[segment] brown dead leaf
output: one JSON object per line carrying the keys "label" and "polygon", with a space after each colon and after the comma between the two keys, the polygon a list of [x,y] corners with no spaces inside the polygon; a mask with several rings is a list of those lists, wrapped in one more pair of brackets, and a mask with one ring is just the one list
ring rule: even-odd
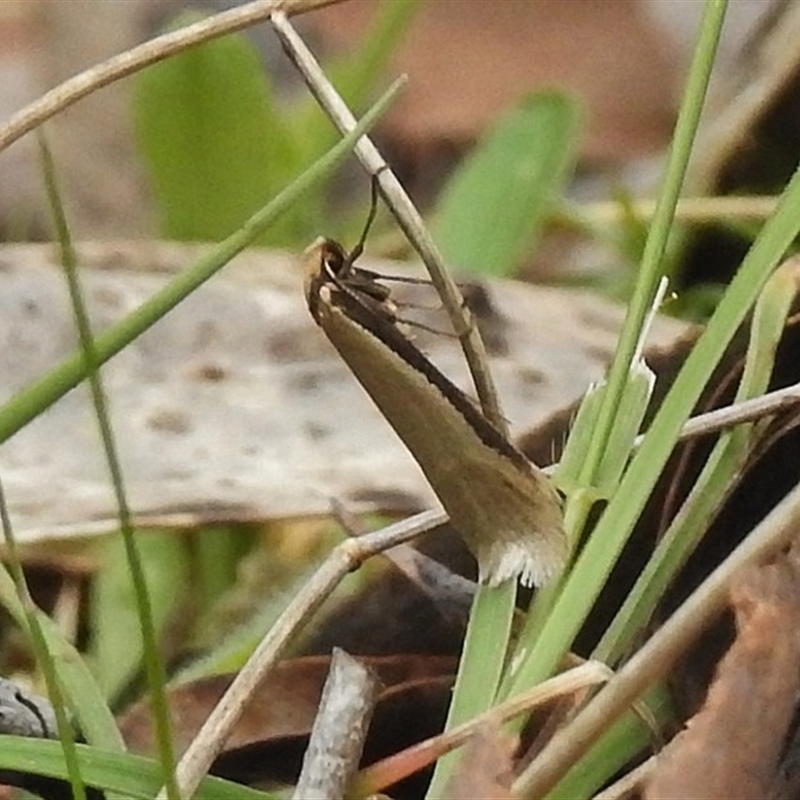
{"label": "brown dead leaf", "polygon": [[518,741],[503,732],[498,724],[492,724],[487,722],[476,731],[465,748],[463,756],[445,789],[444,795],[447,800],[511,800],[513,796],[510,789],[513,777],[512,760]]}
{"label": "brown dead leaf", "polygon": [[[330,656],[308,656],[280,662],[262,682],[227,744],[229,750],[267,739],[308,735],[315,716],[320,696],[330,663]],[[232,675],[222,675],[195,681],[171,689],[168,696],[176,747],[182,753],[232,681]],[[388,688],[424,677],[450,675],[455,667],[455,658],[411,655],[359,659],[377,672],[382,684]],[[149,754],[155,751],[154,734],[149,703],[141,702],[131,707],[121,718],[120,727],[129,749],[134,753]]]}
{"label": "brown dead leaf", "polygon": [[771,564],[749,570],[731,594],[738,632],[734,644],[721,662],[703,709],[689,722],[687,730],[674,739],[662,755],[644,794],[648,800],[667,798],[723,798],[750,800],[769,797],[789,724],[793,716],[800,680],[797,666],[800,661],[800,552],[796,546],[791,553]]}
{"label": "brown dead leaf", "polygon": [[[410,85],[390,113],[386,126],[395,140],[417,150],[447,143],[469,144],[501,113],[530,91],[557,87],[574,93],[588,109],[584,153],[590,159],[626,160],[664,145],[668,139],[673,111],[673,91],[677,62],[666,40],[646,22],[636,0],[564,2],[478,2],[467,0],[423,3],[393,60],[392,70],[410,74]],[[376,5],[372,0],[353,0],[324,10],[308,18],[329,41],[343,49],[353,46],[363,34]]]}

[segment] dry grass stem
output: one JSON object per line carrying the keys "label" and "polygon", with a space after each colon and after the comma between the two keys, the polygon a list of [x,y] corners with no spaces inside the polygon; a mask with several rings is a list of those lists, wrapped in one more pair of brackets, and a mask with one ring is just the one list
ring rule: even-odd
{"label": "dry grass stem", "polygon": [[[679,433],[678,442],[719,432],[742,424],[759,420],[797,406],[800,402],[800,383],[788,386],[751,399],[713,410],[689,419]],[[555,463],[542,468],[546,474],[553,474],[559,465]],[[644,440],[646,433],[637,436],[634,442],[634,447],[638,448]]]}
{"label": "dry grass stem", "polygon": [[596,661],[588,661],[555,676],[452,729],[423,741],[367,767],[360,772],[356,784],[358,790],[373,793],[384,788],[384,775],[398,781],[411,766],[415,770],[427,765],[432,760],[465,744],[474,733],[487,722],[502,725],[521,714],[526,713],[551,701],[607,682],[613,673],[608,666]]}
{"label": "dry grass stem", "polygon": [[[680,199],[676,208],[675,221],[699,224],[712,224],[726,218],[733,218],[744,220],[763,221],[773,214],[777,206],[778,198],[774,196],[723,196],[721,197],[696,197]],[[641,220],[651,220],[655,213],[656,201],[649,199],[633,199],[628,207],[616,201],[604,201],[577,206],[581,214],[595,224],[623,223],[630,214]]]}
{"label": "dry grass stem", "polygon": [[762,562],[797,538],[800,528],[800,486],[796,486],[701,585],[627,663],[616,674],[588,705],[579,712],[571,723],[558,731],[540,754],[515,782],[513,789],[516,795],[535,797],[546,795],[607,728],[628,709],[647,688],[666,675],[685,650],[728,605],[730,589],[744,566]]}
{"label": "dry grass stem", "polygon": [[[800,384],[793,385],[744,401],[717,409],[690,419],[684,426],[679,435],[680,440],[711,434],[741,424],[754,421],[798,405],[800,401]],[[640,445],[643,435],[636,438],[636,446]]]}
{"label": "dry grass stem", "polygon": [[27,133],[79,100],[103,87],[190,47],[220,36],[243,29],[268,18],[277,10],[294,15],[332,4],[342,0],[257,0],[215,15],[175,31],[159,36],[115,56],[68,79],[13,115],[0,129],[0,152]]}
{"label": "dry grass stem", "polygon": [[[488,369],[485,348],[475,325],[459,291],[446,269],[442,258],[413,203],[369,137],[365,136],[356,145],[355,152],[365,169],[378,180],[381,195],[407,237],[420,256],[428,271],[462,345],[484,415],[497,427],[507,435],[507,424],[501,410],[496,390]],[[343,133],[352,130],[356,123],[355,117],[325,75],[313,55],[294,29],[283,10],[272,14],[272,24],[290,58],[304,77],[311,92],[339,130]]]}
{"label": "dry grass stem", "polygon": [[[175,772],[181,796],[190,797],[223,747],[255,689],[278,660],[294,636],[311,617],[344,577],[368,558],[446,522],[448,517],[439,511],[426,511],[378,531],[358,538],[345,540],[333,550],[267,633],[212,712],[183,756]],[[167,797],[162,789],[159,798]]]}
{"label": "dry grass stem", "polygon": [[641,789],[644,783],[656,767],[657,761],[657,755],[651,757],[593,797],[592,800],[631,800],[642,797]]}

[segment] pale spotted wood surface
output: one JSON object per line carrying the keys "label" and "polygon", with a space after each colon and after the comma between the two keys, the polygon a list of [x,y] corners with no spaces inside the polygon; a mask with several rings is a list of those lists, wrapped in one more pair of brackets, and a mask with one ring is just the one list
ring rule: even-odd
{"label": "pale spotted wood surface", "polygon": [[[212,521],[253,521],[328,513],[332,496],[354,508],[405,511],[435,502],[417,467],[315,325],[305,307],[297,259],[284,254],[253,252],[240,256],[185,303],[108,364],[103,373],[132,507],[140,524],[185,526]],[[491,308],[484,316],[493,370],[511,427],[518,434],[580,395],[590,381],[599,378],[610,356],[622,309],[582,293],[495,282],[487,288]],[[18,537],[28,540],[114,530],[115,508],[86,387],[81,386],[0,447],[0,470]],[[74,350],[75,336],[64,281],[52,247],[35,245],[0,246],[0,404]],[[146,242],[79,245],[84,285],[96,330],[132,310],[203,252],[203,247]],[[468,388],[463,360],[455,340],[419,332],[416,343],[456,382]],[[680,334],[680,324],[660,319],[651,340],[665,344]],[[397,274],[403,267],[363,259],[364,267]],[[412,291],[433,303],[427,286]]]}

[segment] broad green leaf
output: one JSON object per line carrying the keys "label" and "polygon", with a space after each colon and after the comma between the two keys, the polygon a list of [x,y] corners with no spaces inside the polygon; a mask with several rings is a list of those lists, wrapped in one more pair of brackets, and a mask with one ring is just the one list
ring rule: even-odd
{"label": "broad green leaf", "polygon": [[[114,698],[142,667],[143,645],[130,571],[123,542],[117,537],[108,537],[105,541],[104,563],[92,587],[93,666],[102,690],[108,698]],[[137,533],[137,544],[145,576],[156,632],[162,632],[174,614],[178,602],[190,586],[189,555],[184,538],[172,531],[154,532]]]}
{"label": "broad green leaf", "polygon": [[559,93],[543,93],[529,96],[499,121],[446,186],[440,201],[433,228],[434,236],[446,260],[454,266],[485,275],[508,276],[518,267],[525,254],[533,251],[545,217],[560,194],[573,162],[580,114],[574,101]]}
{"label": "broad green leaf", "polygon": [[[162,233],[171,239],[217,241],[229,235],[290,177],[297,164],[293,146],[273,102],[272,91],[254,46],[242,35],[234,34],[194,47],[148,68],[135,78],[134,113],[138,141],[147,164],[160,213]],[[270,231],[270,243],[283,241],[284,231]],[[196,15],[182,15],[181,24],[195,20]]]}

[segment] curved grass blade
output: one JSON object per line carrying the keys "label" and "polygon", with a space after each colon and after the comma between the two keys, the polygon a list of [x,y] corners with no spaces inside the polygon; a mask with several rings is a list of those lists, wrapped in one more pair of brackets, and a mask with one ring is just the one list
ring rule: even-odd
{"label": "curved grass blade", "polygon": [[[237,231],[216,247],[212,253],[178,276],[137,310],[96,337],[95,346],[99,365],[110,359],[150,327],[224,266],[236,255],[251,244],[302,195],[331,172],[347,155],[361,136],[373,126],[388,107],[405,81],[400,78],[364,116],[354,130],[345,136],[321,158],[254,215]],[[65,360],[27,388],[20,391],[0,408],[0,444],[6,440],[79,383],[88,374],[83,355],[79,352]]]}

